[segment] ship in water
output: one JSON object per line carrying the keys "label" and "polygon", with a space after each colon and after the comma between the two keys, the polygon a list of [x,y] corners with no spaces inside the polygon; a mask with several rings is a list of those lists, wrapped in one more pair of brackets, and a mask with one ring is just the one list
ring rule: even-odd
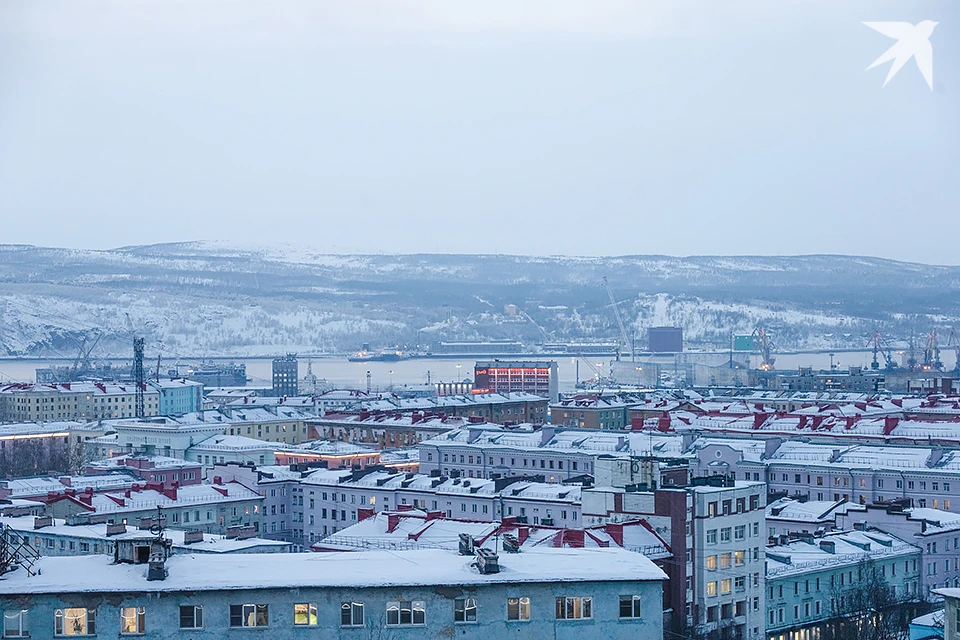
{"label": "ship in water", "polygon": [[368,344],[363,344],[361,350],[348,357],[348,361],[353,362],[395,362],[411,357],[397,347],[376,351],[372,351]]}
{"label": "ship in water", "polygon": [[35,379],[38,384],[53,384],[86,381],[95,382],[109,381],[114,382],[128,382],[134,380],[132,363],[114,364],[108,362],[94,363],[88,362],[76,363],[72,365],[55,365],[35,369]]}
{"label": "ship in water", "polygon": [[171,377],[179,377],[203,383],[205,387],[226,387],[245,386],[249,380],[246,371],[246,365],[242,363],[238,364],[232,362],[228,363],[211,363],[207,362],[196,365],[186,365],[178,363],[175,368],[170,369],[167,374]]}

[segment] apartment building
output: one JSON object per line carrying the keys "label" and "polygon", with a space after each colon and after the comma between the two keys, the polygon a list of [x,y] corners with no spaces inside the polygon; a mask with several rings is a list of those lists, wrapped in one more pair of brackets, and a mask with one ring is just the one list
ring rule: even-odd
{"label": "apartment building", "polygon": [[828,621],[861,613],[864,607],[874,607],[865,591],[884,591],[883,602],[909,602],[920,595],[921,549],[898,538],[876,530],[863,527],[858,530],[833,532],[821,535],[805,534],[795,537],[782,536],[777,545],[766,548],[766,635],[769,640],[813,640],[828,635],[825,625]]}
{"label": "apartment building", "polygon": [[145,638],[189,639],[251,633],[284,640],[322,633],[324,638],[375,638],[398,637],[484,639],[495,637],[576,639],[587,633],[612,640],[663,639],[661,604],[662,571],[641,554],[615,549],[537,549],[515,554],[463,556],[444,550],[316,554],[177,555],[143,565],[118,563],[101,556],[40,558],[33,571],[12,571],[0,584],[0,605],[5,613],[5,624],[20,635],[135,635]]}
{"label": "apartment building", "polygon": [[943,588],[935,590],[935,594],[944,598],[943,625],[943,636],[944,640],[960,640],[960,588]]}
{"label": "apartment building", "polygon": [[861,511],[851,511],[837,516],[837,527],[843,529],[866,526],[893,535],[919,548],[921,553],[921,596],[926,599],[935,599],[932,593],[935,588],[960,587],[960,514],[927,508],[909,508],[907,500],[883,505],[868,505]]}
{"label": "apartment building", "polygon": [[631,404],[616,397],[609,397],[597,395],[582,395],[574,398],[566,399],[550,404],[550,423],[556,425],[588,429],[594,429],[621,430],[631,425],[629,411]]}
{"label": "apartment building", "polygon": [[692,500],[691,526],[692,532],[692,557],[690,583],[692,608],[691,625],[698,633],[713,638],[760,639],[764,632],[765,598],[763,583],[765,552],[764,516],[765,490],[763,483],[730,480],[725,482],[688,487]]}
{"label": "apartment building", "polygon": [[[78,383],[42,384],[17,383],[0,387],[0,422],[46,422],[72,420],[93,420],[131,417],[135,416],[136,388],[134,384],[96,383]],[[155,416],[160,414],[160,394],[155,388],[148,387],[144,390],[145,416]]]}
{"label": "apartment building", "polygon": [[406,414],[415,412],[437,416],[469,418],[480,421],[498,424],[509,423],[532,423],[541,424],[547,422],[548,398],[521,391],[499,393],[484,393],[460,395],[449,395],[426,398],[401,398],[393,396],[362,402],[361,409],[374,414],[380,413],[391,414],[398,413]]}
{"label": "apartment building", "polygon": [[468,424],[484,425],[479,419],[452,417],[416,412],[410,414],[361,411],[355,414],[330,413],[322,417],[307,420],[308,434],[310,439],[331,439],[357,444],[365,444],[385,449],[401,448],[415,446],[419,443]]}
{"label": "apartment building", "polygon": [[222,409],[223,414],[229,419],[230,423],[227,427],[227,434],[247,437],[269,442],[284,444],[298,444],[315,438],[308,437],[307,421],[314,417],[311,411],[296,407],[276,405],[276,406],[242,408],[229,406]]}
{"label": "apartment building", "polygon": [[294,526],[300,539],[310,545],[378,511],[396,509],[405,506],[441,513],[448,518],[482,521],[494,521],[513,516],[521,523],[551,526],[579,526],[581,486],[544,482],[538,477],[523,478],[518,477],[493,480],[450,478],[438,475],[405,474],[371,468],[349,472],[320,469],[311,473],[303,479],[294,494]]}
{"label": "apartment building", "polygon": [[258,533],[262,531],[263,497],[254,491],[236,482],[225,482],[215,477],[212,484],[184,486],[148,482],[144,484],[135,483],[123,491],[96,493],[91,486],[79,492],[74,488],[67,488],[36,499],[44,504],[46,515],[79,523],[133,524],[144,518],[155,517],[159,508],[171,526],[198,529],[206,533],[225,535],[230,527],[247,527]]}

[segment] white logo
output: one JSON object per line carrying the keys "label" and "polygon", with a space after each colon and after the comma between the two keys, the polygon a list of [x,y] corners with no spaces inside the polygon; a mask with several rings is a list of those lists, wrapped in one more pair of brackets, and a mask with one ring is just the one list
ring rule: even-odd
{"label": "white logo", "polygon": [[871,69],[890,60],[895,60],[891,66],[883,86],[889,82],[911,57],[915,58],[917,65],[931,90],[933,89],[933,61],[932,46],[929,40],[934,28],[940,23],[926,20],[914,25],[904,22],[864,22],[865,25],[889,37],[897,39],[897,43],[892,46],[866,69]]}

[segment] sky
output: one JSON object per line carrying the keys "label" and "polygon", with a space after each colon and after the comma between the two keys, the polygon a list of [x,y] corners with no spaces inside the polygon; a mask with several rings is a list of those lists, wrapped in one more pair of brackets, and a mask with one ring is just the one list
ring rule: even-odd
{"label": "sky", "polygon": [[[2,0],[0,9],[0,242],[95,249],[204,239],[243,244],[292,242],[335,253],[503,253],[544,255],[859,254],[936,264],[959,264],[960,168],[960,3],[950,0],[486,0]],[[865,70],[896,41],[861,24],[865,21],[940,21],[933,34],[934,80],[932,92],[912,59],[883,87],[889,64]]]}

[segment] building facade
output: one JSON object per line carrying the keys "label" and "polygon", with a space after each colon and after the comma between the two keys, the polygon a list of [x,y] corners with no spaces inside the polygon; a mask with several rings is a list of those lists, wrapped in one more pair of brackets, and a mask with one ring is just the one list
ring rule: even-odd
{"label": "building facade", "polygon": [[113,564],[104,557],[40,558],[35,576],[24,570],[12,572],[0,585],[0,600],[8,630],[16,627],[19,637],[90,635],[198,640],[250,633],[280,640],[321,634],[325,638],[444,638],[485,639],[493,637],[576,639],[587,635],[615,640],[662,640],[661,570],[642,555],[614,549],[552,550],[486,556],[487,562],[441,550],[365,552],[361,554],[282,554],[230,556],[172,556],[164,563],[151,563],[149,572],[135,564]]}
{"label": "building facade", "polygon": [[298,361],[295,354],[287,354],[286,356],[274,358],[272,362],[272,390],[274,396],[296,396],[299,394],[298,389],[298,382],[299,378]]}

